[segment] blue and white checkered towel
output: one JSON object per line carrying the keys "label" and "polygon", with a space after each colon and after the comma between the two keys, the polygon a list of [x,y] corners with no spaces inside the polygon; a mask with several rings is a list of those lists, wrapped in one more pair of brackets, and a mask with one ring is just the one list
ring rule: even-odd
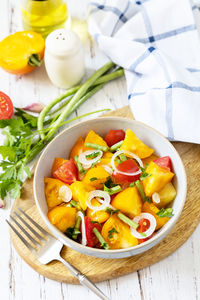
{"label": "blue and white checkered towel", "polygon": [[[191,6],[188,0],[96,0],[90,4],[89,31],[97,41],[99,46],[112,61],[124,68],[127,81],[128,97],[135,119],[143,122],[151,126],[159,131],[171,140],[175,140],[200,143],[200,43]],[[196,6],[192,8],[195,10]]]}

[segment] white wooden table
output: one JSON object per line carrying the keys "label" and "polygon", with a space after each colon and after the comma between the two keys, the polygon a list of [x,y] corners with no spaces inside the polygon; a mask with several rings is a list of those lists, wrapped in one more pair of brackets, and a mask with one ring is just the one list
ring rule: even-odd
{"label": "white wooden table", "polygon": [[[97,285],[113,300],[120,299],[147,300],[196,300],[200,298],[200,225],[187,242],[177,251],[169,257],[162,261],[152,266],[126,276],[116,279],[103,282]],[[9,215],[11,204],[8,204],[8,209],[0,211],[0,300],[6,300],[10,299],[19,300],[55,300],[97,299],[92,293],[83,287],[59,283],[43,277],[38,274],[27,265],[22,260],[15,251],[10,242],[8,228],[5,220]],[[46,74],[44,67],[26,76],[11,76],[0,69],[0,90],[8,94],[14,102],[15,105],[22,107],[28,103],[37,102],[47,103],[61,92],[51,84]],[[76,111],[74,115],[80,115],[86,112],[102,108],[108,108],[115,109],[127,105],[126,89],[124,78],[110,83],[80,108]],[[9,34],[21,29],[21,20],[19,10],[19,1],[13,0],[0,0],[0,40]],[[87,75],[104,63],[104,57],[99,52],[97,47],[93,45],[91,41],[85,41],[84,45],[86,52]],[[68,0],[69,6],[72,15],[78,17],[85,17],[87,0]]]}

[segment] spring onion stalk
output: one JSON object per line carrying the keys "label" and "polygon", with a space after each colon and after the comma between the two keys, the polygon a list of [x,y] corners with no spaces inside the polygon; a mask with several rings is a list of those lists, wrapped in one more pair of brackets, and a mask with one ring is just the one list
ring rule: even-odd
{"label": "spring onion stalk", "polygon": [[120,213],[117,214],[118,218],[123,221],[123,222],[127,224],[135,229],[137,229],[139,225],[135,222],[120,212]]}
{"label": "spring onion stalk", "polygon": [[108,147],[99,145],[98,144],[90,143],[85,143],[84,145],[87,147],[95,149],[100,150],[104,152],[107,152],[109,150]]}
{"label": "spring onion stalk", "polygon": [[[77,101],[79,101],[84,95],[87,91],[101,75],[108,71],[110,68],[114,66],[114,63],[113,62],[109,62],[106,64],[94,73],[80,88],[75,94],[72,98],[70,102],[68,103],[63,111],[60,115],[58,119],[55,121],[54,126],[49,132],[50,134],[48,140],[52,138],[56,132],[61,123],[70,115],[73,108]],[[38,123],[38,130],[43,129],[43,122],[42,122],[40,117],[39,116]]]}
{"label": "spring onion stalk", "polygon": [[96,236],[98,239],[102,247],[107,250],[110,249],[109,245],[107,244],[103,237],[97,229],[98,228],[93,228],[93,231]]}
{"label": "spring onion stalk", "polygon": [[138,179],[135,183],[136,186],[144,202],[145,202],[147,197],[146,196],[142,185],[140,181]]}
{"label": "spring onion stalk", "polygon": [[[22,161],[26,164],[30,161],[42,151],[45,146],[46,137],[45,137],[34,144],[36,145],[32,148],[30,154]],[[105,110],[100,110],[88,113],[71,119],[66,121],[59,125],[60,126],[62,126],[71,122],[82,118],[90,115],[104,111],[108,111],[110,109],[103,109]],[[44,132],[50,129],[47,129],[47,130],[43,129],[43,133]],[[47,136],[48,138],[48,133]],[[53,138],[52,136],[51,139]]]}
{"label": "spring onion stalk", "polygon": [[118,148],[120,148],[123,142],[124,141],[121,141],[115,144],[110,147],[110,152],[116,152],[114,151],[118,150]]}
{"label": "spring onion stalk", "polygon": [[79,215],[76,220],[75,226],[74,229],[74,234],[72,236],[73,239],[77,239],[77,237],[80,232],[81,218]]}
{"label": "spring onion stalk", "polygon": [[[99,78],[97,80],[92,87],[93,88],[98,85],[102,84],[106,84],[108,82],[118,78],[124,75],[124,71],[123,69],[119,69],[119,70],[113,72],[102,76]],[[57,99],[59,98],[60,99],[56,104],[74,93],[82,86],[80,85],[78,86],[77,86],[72,89],[69,90],[74,91],[70,93],[72,94],[66,96],[66,93],[65,93],[57,98]],[[56,113],[66,106],[66,105],[72,98],[71,96],[71,98],[66,100],[61,106],[56,109],[51,113],[48,115],[50,116],[54,115]],[[51,108],[50,109],[51,111]]]}

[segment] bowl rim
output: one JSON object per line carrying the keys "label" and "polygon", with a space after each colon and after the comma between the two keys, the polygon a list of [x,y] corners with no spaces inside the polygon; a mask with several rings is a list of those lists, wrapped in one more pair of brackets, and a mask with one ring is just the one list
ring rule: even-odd
{"label": "bowl rim", "polygon": [[[98,256],[94,254],[98,254],[107,255],[113,255],[113,259],[115,254],[130,252],[136,250],[138,254],[144,252],[142,251],[138,252],[137,250],[147,247],[146,252],[150,247],[147,246],[153,243],[152,247],[156,245],[156,241],[161,241],[162,237],[164,238],[172,229],[178,220],[182,212],[185,203],[187,191],[187,178],[185,168],[178,152],[171,142],[158,131],[142,122],[127,118],[123,117],[113,116],[101,116],[94,119],[86,120],[68,127],[63,130],[53,138],[50,142],[45,148],[39,158],[35,168],[33,184],[34,199],[38,210],[42,219],[49,229],[53,234],[59,240],[64,244],[77,251],[84,253],[90,251],[90,254],[86,255]],[[49,147],[59,138],[67,132],[74,128],[79,127],[84,124],[89,124],[97,120],[102,120],[109,119],[115,121],[127,121],[133,123],[140,124],[138,125],[149,129],[158,135],[159,135],[162,140],[170,146],[170,147],[175,153],[182,169],[182,183],[181,187],[183,195],[179,210],[176,213],[152,238],[148,240],[143,243],[128,248],[116,249],[107,250],[89,247],[76,242],[66,236],[52,224],[50,222],[47,217],[42,211],[37,196],[36,177],[39,167],[40,163]]]}

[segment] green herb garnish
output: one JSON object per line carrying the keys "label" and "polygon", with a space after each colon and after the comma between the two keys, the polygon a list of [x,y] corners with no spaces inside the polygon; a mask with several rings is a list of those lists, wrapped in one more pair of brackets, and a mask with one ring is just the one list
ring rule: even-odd
{"label": "green herb garnish", "polygon": [[135,182],[133,182],[129,184],[129,187],[134,187],[135,186]]}
{"label": "green herb garnish", "polygon": [[121,146],[123,142],[124,141],[121,141],[111,146],[109,150],[110,152],[114,152],[118,150]]}
{"label": "green herb garnish", "polygon": [[120,219],[127,224],[135,229],[137,229],[139,225],[137,225],[139,224],[135,222],[120,212],[120,213],[117,214],[118,218]]}
{"label": "green herb garnish", "polygon": [[77,155],[73,157],[75,158],[74,159],[77,165],[77,166],[79,173],[82,173],[86,170],[84,170],[82,165],[79,160]]}
{"label": "green herb garnish", "polygon": [[148,203],[152,203],[151,202],[148,196],[146,196],[142,185],[140,181],[138,179],[135,183],[136,186],[142,198],[143,202],[147,201]]}
{"label": "green herb garnish", "polygon": [[97,177],[94,177],[90,178],[91,183],[93,181],[95,181],[99,179]]}
{"label": "green herb garnish", "polygon": [[121,210],[117,209],[115,210],[109,207],[107,207],[106,210],[106,212],[110,213],[110,217],[111,216],[114,214],[119,212]]}
{"label": "green herb garnish", "polygon": [[91,221],[92,224],[99,224],[101,226],[100,222],[96,221]]}
{"label": "green herb garnish", "polygon": [[118,233],[116,234],[120,233],[113,227],[112,229],[108,231],[108,237],[109,239],[113,238],[113,233]]}
{"label": "green herb garnish", "polygon": [[167,209],[162,208],[157,214],[160,218],[165,217],[170,217],[174,216],[173,212],[173,208],[165,208]]}
{"label": "green herb garnish", "polygon": [[120,185],[117,185],[111,188],[108,188],[104,183],[104,191],[108,192],[110,196],[111,195],[116,194],[117,193],[121,191],[122,191],[122,189]]}
{"label": "green herb garnish", "polygon": [[151,174],[146,173],[145,169],[146,171],[146,167],[144,168],[140,167],[140,168],[142,172],[140,176],[140,180],[142,181],[147,178],[151,176]]}

